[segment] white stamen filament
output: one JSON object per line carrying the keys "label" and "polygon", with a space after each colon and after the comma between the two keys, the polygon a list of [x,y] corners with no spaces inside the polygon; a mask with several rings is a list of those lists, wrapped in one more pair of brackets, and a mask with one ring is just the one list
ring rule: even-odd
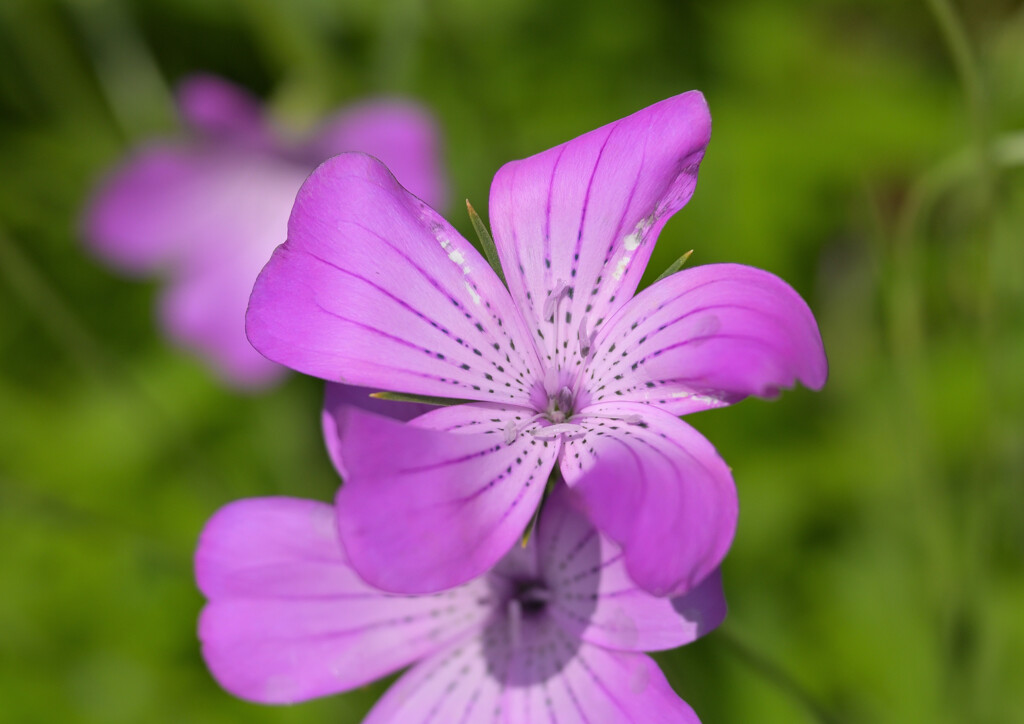
{"label": "white stamen filament", "polygon": [[565,435],[579,436],[585,434],[586,430],[583,426],[572,423],[557,423],[548,426],[535,429],[530,433],[536,438],[542,440],[550,440],[558,438]]}
{"label": "white stamen filament", "polygon": [[504,440],[506,444],[512,444],[517,439],[519,434],[529,425],[545,417],[545,413],[537,413],[531,417],[517,424],[516,419],[510,419],[506,424],[503,430],[504,436]]}
{"label": "white stamen filament", "polygon": [[519,648],[521,641],[522,607],[521,603],[517,598],[512,598],[507,605],[510,646],[514,649]]}
{"label": "white stamen filament", "polygon": [[592,412],[583,412],[579,416],[594,418],[606,419],[624,422],[630,425],[638,425],[643,423],[643,419],[641,415],[636,413],[620,414],[616,414]]}

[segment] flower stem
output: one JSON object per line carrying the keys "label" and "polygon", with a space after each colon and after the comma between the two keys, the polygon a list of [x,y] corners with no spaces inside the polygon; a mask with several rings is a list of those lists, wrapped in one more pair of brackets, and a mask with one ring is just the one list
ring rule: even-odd
{"label": "flower stem", "polygon": [[218,479],[212,474],[213,468],[192,439],[191,432],[183,428],[176,416],[155,391],[134,370],[106,352],[101,344],[20,249],[4,228],[0,225],[0,276],[38,322],[40,326],[79,368],[84,377],[92,378],[102,384],[129,388],[148,414],[161,421],[168,431],[168,439],[180,441],[198,475],[207,481]]}
{"label": "flower stem", "polygon": [[493,237],[488,230],[486,225],[467,198],[466,204],[472,225],[478,237],[482,249],[489,264],[495,272],[501,281],[503,285],[508,286],[501,266],[500,260]]}
{"label": "flower stem", "polygon": [[721,627],[715,634],[715,638],[725,644],[727,648],[736,658],[800,705],[813,719],[821,724],[840,724],[843,720],[824,705],[790,674],[784,670],[781,666],[742,641],[731,631]]}
{"label": "flower stem", "polygon": [[85,372],[102,376],[107,366],[100,345],[38,273],[4,229],[0,226],[0,273],[10,288],[36,316],[38,321],[57,345],[63,347],[68,356]]}
{"label": "flower stem", "polygon": [[389,0],[390,9],[383,16],[386,20],[379,32],[379,40],[374,61],[375,77],[375,85],[379,92],[408,92],[412,86],[419,46],[419,38],[425,18],[425,3],[421,0]]}
{"label": "flower stem", "polygon": [[89,54],[89,61],[96,74],[101,98],[106,105],[123,140],[141,140],[155,132],[172,128],[177,121],[173,95],[162,78],[156,59],[123,4],[118,0],[104,3],[65,3],[80,29]]}
{"label": "flower stem", "polygon": [[[987,249],[984,257],[987,261],[992,259],[995,233],[992,223],[995,209],[997,172],[992,150],[988,99],[981,71],[962,21],[950,0],[926,0],[942,35],[963,88],[971,120],[973,148],[979,181],[977,188],[979,207]],[[992,273],[990,261],[982,263],[978,273],[977,285],[978,293],[978,311],[983,333],[988,334],[991,321],[993,304],[991,279]]]}

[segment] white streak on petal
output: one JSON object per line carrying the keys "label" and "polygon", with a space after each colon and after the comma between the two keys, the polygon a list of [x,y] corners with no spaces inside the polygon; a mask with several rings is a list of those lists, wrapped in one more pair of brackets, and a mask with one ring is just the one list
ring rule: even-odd
{"label": "white streak on petal", "polygon": [[439,227],[432,229],[435,236],[442,248],[447,253],[449,260],[459,266],[465,276],[471,274],[471,269],[469,265],[465,263],[465,257],[461,251],[457,249],[449,251],[452,246],[451,240],[447,238]]}
{"label": "white streak on petal", "polygon": [[690,400],[711,406],[719,406],[723,403],[720,398],[712,396],[682,391],[679,391],[671,393],[670,398],[675,399],[686,399]]}
{"label": "white streak on petal", "polygon": [[624,255],[619,261],[613,273],[613,277],[617,280],[621,280],[631,260],[631,255]]}

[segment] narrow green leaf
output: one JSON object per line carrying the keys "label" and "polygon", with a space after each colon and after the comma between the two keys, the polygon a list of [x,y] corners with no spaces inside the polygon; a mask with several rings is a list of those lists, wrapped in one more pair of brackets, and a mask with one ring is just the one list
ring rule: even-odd
{"label": "narrow green leaf", "polygon": [[525,549],[537,524],[543,505],[546,500],[546,491],[535,511],[523,533],[521,540],[521,547]]}
{"label": "narrow green leaf", "polygon": [[667,268],[655,281],[655,283],[665,278],[670,276],[680,270],[684,266],[686,262],[693,253],[692,249],[684,254]]}
{"label": "narrow green leaf", "polygon": [[466,204],[470,219],[484,253],[490,265],[497,275],[503,284],[507,287],[506,281],[501,266],[495,244],[491,235],[483,221],[467,199]]}
{"label": "narrow green leaf", "polygon": [[394,401],[419,403],[437,406],[449,406],[453,405],[464,404],[469,401],[459,399],[400,393],[387,391],[380,391],[369,394],[373,398]]}
{"label": "narrow green leaf", "polygon": [[549,475],[542,497],[538,504],[530,521],[524,530],[521,540],[522,549],[526,547],[530,539],[540,517],[543,508],[549,496],[553,491],[555,486],[562,482],[561,474],[557,466],[556,466]]}

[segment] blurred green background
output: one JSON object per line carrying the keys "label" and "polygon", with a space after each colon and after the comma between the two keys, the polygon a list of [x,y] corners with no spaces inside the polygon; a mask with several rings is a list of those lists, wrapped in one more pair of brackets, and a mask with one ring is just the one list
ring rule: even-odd
{"label": "blurred green background", "polygon": [[462,198],[484,211],[491,176],[504,161],[535,153],[675,93],[699,87],[709,99],[715,126],[696,196],[662,233],[649,280],[690,247],[693,263],[732,261],[768,268],[794,284],[817,314],[832,367],[824,392],[797,391],[687,418],[710,438],[733,467],[742,500],[739,533],[724,569],[731,610],[726,625],[695,645],[658,656],[672,683],[707,722],[1024,722],[1024,172],[1024,10],[1010,0],[806,0],[626,3],[619,0],[293,0],[3,0],[0,9],[0,716],[3,722],[355,722],[382,687],[286,708],[259,707],[234,700],[215,686],[200,660],[194,622],[202,602],[192,583],[191,556],[200,527],[221,504],[246,495],[287,494],[330,499],[337,484],[317,429],[321,384],[296,376],[271,393],[243,395],[224,390],[200,362],[167,344],[154,323],[157,282],[123,281],[88,255],[75,229],[85,196],[100,174],[136,141],[177,130],[169,88],[191,71],[218,72],[266,98],[281,121],[299,128],[342,104],[379,92],[410,94],[440,117],[452,187],[450,219],[470,235]]}

